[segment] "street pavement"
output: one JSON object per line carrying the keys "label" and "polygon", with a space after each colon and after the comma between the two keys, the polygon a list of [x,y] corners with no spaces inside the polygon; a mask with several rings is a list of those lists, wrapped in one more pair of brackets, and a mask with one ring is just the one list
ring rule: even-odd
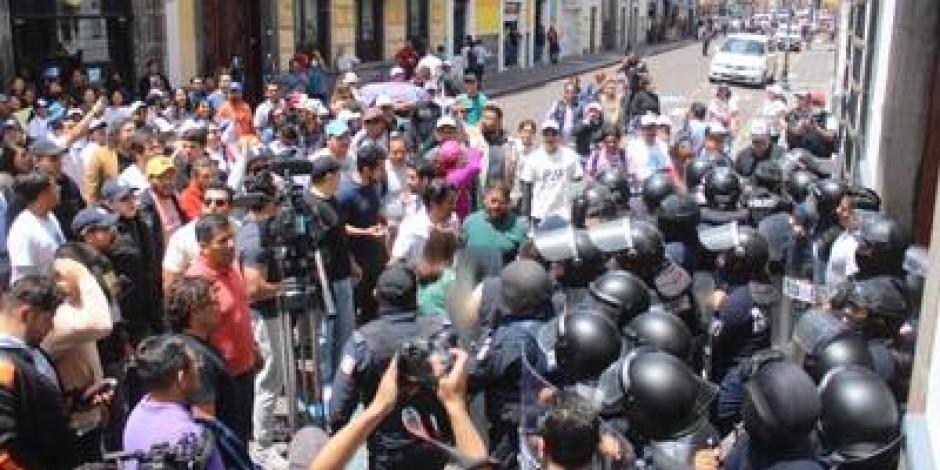
{"label": "street pavement", "polygon": [[[717,84],[708,83],[707,74],[710,57],[702,57],[700,43],[690,43],[681,47],[644,58],[653,78],[654,87],[659,95],[664,113],[668,113],[677,108],[687,109],[692,102],[699,101],[707,104],[714,95]],[[790,53],[790,90],[829,91],[834,75],[834,48],[832,44],[814,43],[810,49],[797,53]],[[506,130],[514,132],[520,120],[532,118],[539,122],[543,119],[552,102],[560,98],[566,77],[545,83],[541,86],[498,97],[493,100],[503,108],[505,115],[504,121]],[[732,85],[732,93],[742,114],[742,123],[748,123],[762,107],[765,94],[762,88]],[[595,70],[582,74],[581,84],[592,82]],[[617,66],[608,66],[598,69],[613,73]],[[778,71],[783,71],[783,53],[779,57]],[[712,47],[712,53],[718,47]]]}

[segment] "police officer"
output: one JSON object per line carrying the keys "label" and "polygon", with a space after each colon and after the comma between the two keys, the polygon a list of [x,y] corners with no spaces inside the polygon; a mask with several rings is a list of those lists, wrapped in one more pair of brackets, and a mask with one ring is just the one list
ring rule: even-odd
{"label": "police officer", "polygon": [[810,172],[800,168],[796,168],[791,171],[784,171],[785,175],[785,193],[790,197],[794,204],[800,204],[805,202],[806,198],[811,194],[813,186],[817,179],[815,175]]}
{"label": "police officer", "polygon": [[553,329],[554,343],[553,353],[555,365],[552,371],[553,383],[564,386],[570,384],[595,382],[608,367],[620,358],[622,350],[622,342],[620,332],[615,323],[605,315],[586,308],[559,316],[545,327]]}
{"label": "police officer", "polygon": [[[345,345],[340,365],[335,374],[329,410],[329,423],[334,433],[342,428],[351,418],[358,404],[370,402],[391,359],[402,349],[402,345],[415,338],[432,338],[446,329],[441,321],[433,317],[418,317],[416,310],[417,282],[414,273],[402,263],[395,263],[380,274],[375,291],[379,306],[379,317],[355,331]],[[368,439],[369,468],[393,469],[442,468],[447,459],[436,449],[416,439],[402,426],[401,409],[414,406],[423,416],[433,416],[441,426],[446,441],[449,437],[447,414],[436,398],[434,388],[412,384],[413,393],[398,402],[396,408]]]}
{"label": "police officer", "polygon": [[695,198],[696,202],[703,206],[705,205],[704,189],[703,185],[706,175],[716,166],[711,162],[704,159],[690,159],[685,166],[685,185],[687,189],[687,193],[691,195]]}
{"label": "police officer", "polygon": [[737,237],[737,244],[721,253],[718,259],[718,277],[722,283],[722,290],[727,293],[720,302],[711,325],[711,345],[712,355],[711,378],[722,386],[717,403],[716,423],[723,432],[727,432],[739,416],[743,387],[740,371],[741,363],[755,352],[770,346],[770,329],[771,309],[779,301],[777,292],[769,282],[767,271],[769,248],[765,239],[752,228],[740,228]]}
{"label": "police officer", "polygon": [[676,315],[660,310],[654,310],[642,314],[632,319],[623,331],[630,348],[649,345],[668,353],[688,363],[692,358],[693,348],[695,344],[692,334],[684,323]]}
{"label": "police officer", "polygon": [[556,311],[561,312],[585,300],[587,296],[589,283],[597,278],[607,270],[608,256],[593,243],[586,231],[579,230],[574,233],[574,240],[575,252],[574,256],[557,263],[556,278],[560,291],[555,297],[555,305]]}
{"label": "police officer", "polygon": [[590,283],[588,287],[590,295],[589,305],[598,312],[605,314],[621,329],[631,320],[638,315],[649,310],[651,303],[650,293],[643,281],[631,273],[620,270],[610,270]]}
{"label": "police officer", "polygon": [[740,151],[735,158],[735,169],[740,176],[747,178],[752,176],[758,163],[766,161],[779,161],[782,157],[784,152],[781,147],[771,142],[768,126],[763,120],[756,120],[751,125],[751,143]]}
{"label": "police officer", "polygon": [[750,186],[743,196],[744,205],[748,211],[748,220],[749,224],[756,227],[766,218],[774,214],[789,213],[792,209],[792,202],[781,194],[783,178],[782,170],[779,164],[773,161],[762,161],[756,164],[751,176]]}
{"label": "police officer", "polygon": [[855,251],[855,260],[858,270],[855,279],[863,279],[882,275],[903,277],[903,266],[904,254],[909,245],[908,236],[897,221],[885,215],[878,214],[863,220],[857,237],[859,244]]}
{"label": "police officer", "polygon": [[537,262],[525,258],[509,263],[500,276],[500,292],[506,311],[500,312],[492,328],[485,333],[476,352],[470,375],[471,390],[483,392],[486,416],[490,424],[489,433],[490,446],[499,460],[511,463],[519,449],[518,436],[520,388],[520,378],[525,362],[538,373],[544,375],[547,370],[547,361],[538,344],[537,337],[539,330],[544,326],[551,311],[552,282],[546,270]]}
{"label": "police officer", "polygon": [[660,205],[666,197],[676,194],[677,190],[671,176],[666,173],[654,173],[644,181],[642,189],[642,201],[643,203],[641,207],[634,207],[634,215],[650,220],[653,219]]}
{"label": "police officer", "polygon": [[664,236],[666,253],[669,258],[683,267],[686,271],[691,273],[697,271],[697,260],[701,248],[698,238],[696,229],[701,219],[701,209],[691,195],[668,195],[659,206],[656,212],[656,224]]}
{"label": "police officer", "polygon": [[600,220],[608,220],[616,217],[618,210],[616,201],[617,200],[613,193],[607,186],[598,183],[594,183],[587,186],[577,195],[572,199],[572,225],[577,228],[585,228],[589,223]]}
{"label": "police officer", "polygon": [[706,207],[702,209],[702,223],[709,226],[716,226],[735,221],[742,223],[747,221],[747,210],[738,206],[743,192],[743,187],[740,179],[731,168],[720,166],[715,168],[706,175],[704,182],[704,193],[706,201]]}
{"label": "police officer", "polygon": [[630,206],[631,196],[631,177],[625,168],[616,168],[603,172],[598,179],[598,183],[607,187],[611,192],[615,204],[617,208],[617,215],[625,215]]}
{"label": "police officer", "polygon": [[822,470],[828,467],[816,456],[811,440],[811,433],[820,414],[821,405],[816,386],[808,375],[798,366],[785,360],[781,354],[770,351],[762,351],[746,366],[743,399],[743,428],[746,433],[738,433],[734,445],[724,460],[724,469],[731,470],[786,468],[805,470]]}
{"label": "police officer", "polygon": [[826,454],[826,459],[840,469],[858,469],[897,468],[901,437],[899,408],[894,395],[882,379],[871,371],[862,367],[849,365],[831,372],[821,384],[819,390],[822,407],[819,423],[819,437]]}
{"label": "police officer", "polygon": [[850,366],[856,366],[873,369],[873,359],[865,340],[857,333],[849,331],[827,341],[822,342],[814,347],[814,349],[803,365],[818,384],[828,372],[840,367]]}

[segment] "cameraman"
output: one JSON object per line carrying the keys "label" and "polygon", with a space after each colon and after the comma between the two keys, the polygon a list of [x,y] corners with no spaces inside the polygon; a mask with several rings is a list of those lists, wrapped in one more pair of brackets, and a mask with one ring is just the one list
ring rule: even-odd
{"label": "cameraman", "polygon": [[[382,376],[389,363],[406,341],[418,338],[430,338],[444,330],[445,326],[436,317],[418,317],[416,310],[417,280],[414,273],[402,263],[389,266],[378,278],[375,294],[379,302],[379,318],[356,330],[345,346],[344,354],[334,380],[329,410],[329,424],[335,433],[348,423],[360,402],[369,403],[377,396]],[[411,435],[402,425],[401,411],[408,406],[442,425],[441,433],[447,442],[452,438],[446,412],[435,395],[435,390],[423,383],[417,384],[409,381],[403,385],[412,393],[406,398],[399,400],[368,439],[369,468],[375,470],[443,468],[446,460],[440,452]]]}
{"label": "cameraman", "polygon": [[284,341],[275,298],[279,292],[281,277],[271,250],[261,245],[264,227],[277,210],[277,189],[271,174],[263,171],[253,176],[246,184],[246,191],[250,197],[249,212],[237,236],[238,261],[246,283],[250,309],[254,324],[254,333],[261,355],[261,367],[254,380],[254,402],[252,410],[252,435],[258,446],[255,456],[265,467],[284,468],[288,464],[274,447],[274,427],[275,401],[284,386],[282,372],[284,366],[280,352]]}
{"label": "cameraman", "polygon": [[360,275],[359,267],[352,261],[344,220],[339,217],[340,211],[339,204],[336,198],[341,178],[339,163],[331,156],[321,156],[314,159],[311,174],[311,194],[307,201],[315,214],[315,219],[321,221],[324,230],[322,248],[325,258],[325,270],[330,282],[336,311],[330,352],[331,366],[326,381],[331,380],[342,353],[342,348],[355,327],[355,308],[353,298],[353,279]]}
{"label": "cameraman", "polygon": [[76,438],[70,427],[52,367],[38,349],[40,343],[52,328],[54,314],[65,297],[51,277],[28,275],[16,281],[4,295],[0,315],[0,461],[4,468],[52,469],[73,468],[78,461],[77,455]]}

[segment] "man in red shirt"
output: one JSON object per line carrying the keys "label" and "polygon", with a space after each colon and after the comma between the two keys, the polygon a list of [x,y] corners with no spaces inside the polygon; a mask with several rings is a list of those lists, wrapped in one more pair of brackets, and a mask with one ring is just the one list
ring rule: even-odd
{"label": "man in red shirt", "polygon": [[216,115],[216,120],[228,120],[234,123],[237,128],[237,133],[239,138],[256,135],[253,126],[253,113],[249,104],[243,100],[242,89],[241,83],[237,82],[233,82],[229,87],[226,102],[219,109]]}
{"label": "man in red shirt", "polygon": [[[235,228],[226,216],[217,214],[205,215],[198,220],[195,227],[196,238],[201,251],[187,272],[189,276],[203,276],[213,281],[220,310],[220,327],[210,336],[210,342],[218,349],[226,364],[226,369],[232,378],[232,403],[249,404],[253,402],[254,374],[259,357],[253,336],[253,329],[245,281],[234,262],[236,253],[235,244]],[[250,434],[252,407],[247,405],[239,409],[232,418],[233,432],[246,439]]]}
{"label": "man in red shirt", "polygon": [[179,199],[180,206],[187,217],[191,220],[195,220],[201,215],[203,206],[203,197],[208,186],[217,181],[218,173],[216,162],[207,157],[202,157],[193,162],[188,186],[181,193]]}

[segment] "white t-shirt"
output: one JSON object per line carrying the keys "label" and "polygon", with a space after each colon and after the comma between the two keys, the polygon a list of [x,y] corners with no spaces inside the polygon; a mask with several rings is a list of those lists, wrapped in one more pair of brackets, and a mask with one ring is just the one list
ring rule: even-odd
{"label": "white t-shirt", "polygon": [[386,218],[392,221],[398,221],[409,215],[401,194],[407,190],[407,166],[396,167],[387,159],[385,165],[386,182],[385,193],[383,203],[383,208]]}
{"label": "white t-shirt", "polygon": [[583,173],[579,158],[570,148],[562,146],[553,154],[548,154],[543,147],[531,155],[524,167],[521,181],[532,184],[532,198],[531,217],[542,220],[551,215],[559,215],[567,221],[570,217],[570,208],[572,197],[572,183],[579,180],[583,177]]}
{"label": "white t-shirt", "polygon": [[416,68],[427,67],[431,73],[431,77],[435,79],[440,76],[443,61],[439,58],[432,54],[427,54],[422,58],[421,58],[417,64]]}
{"label": "white t-shirt", "polygon": [[7,239],[7,246],[12,270],[11,283],[26,275],[33,274],[51,274],[56,249],[66,241],[58,221],[51,212],[43,219],[38,218],[30,209],[24,209],[16,218],[10,228]]}
{"label": "white t-shirt", "polygon": [[189,222],[174,232],[169,239],[162,264],[162,268],[167,271],[174,273],[182,273],[186,271],[199,252],[199,246],[196,238],[195,231],[196,219]]}
{"label": "white t-shirt", "polygon": [[[414,260],[421,256],[425,245],[429,237],[432,226],[427,210],[422,210],[417,213],[407,217],[400,224],[397,235],[392,248],[392,259]],[[459,227],[459,222],[455,214],[452,214],[450,220],[442,227],[449,230],[457,231]]]}
{"label": "white t-shirt", "polygon": [[859,243],[853,233],[849,232],[843,232],[833,243],[830,253],[830,257],[826,267],[825,280],[827,287],[834,287],[847,280],[852,275],[856,274],[859,271],[855,261],[855,253]]}

